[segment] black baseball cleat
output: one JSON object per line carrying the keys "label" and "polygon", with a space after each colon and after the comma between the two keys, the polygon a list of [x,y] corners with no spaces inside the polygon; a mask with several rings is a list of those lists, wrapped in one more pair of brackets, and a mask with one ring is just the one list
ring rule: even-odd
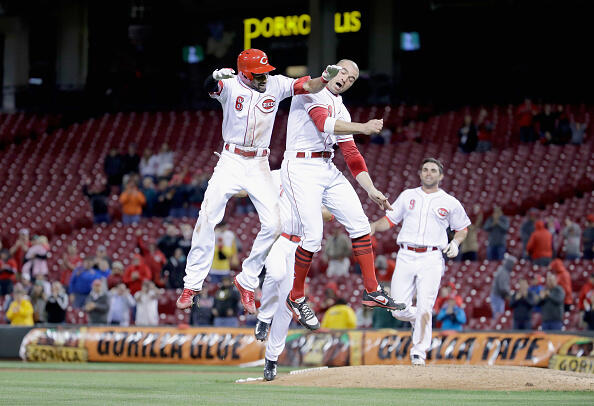
{"label": "black baseball cleat", "polygon": [[256,325],[255,328],[254,334],[257,340],[261,341],[265,341],[269,332],[270,324],[260,320],[258,320]]}
{"label": "black baseball cleat", "polygon": [[265,361],[264,378],[266,381],[270,381],[274,380],[277,374],[277,361],[273,361],[266,359]]}
{"label": "black baseball cleat", "polygon": [[393,299],[382,289],[384,288],[379,288],[379,290],[370,293],[364,290],[363,297],[363,305],[370,307],[376,307],[385,308],[389,310],[404,310],[406,307],[406,305],[402,303],[395,303]]}
{"label": "black baseball cleat", "polygon": [[297,320],[302,326],[307,328],[311,330],[316,330],[320,328],[320,324],[315,314],[308,305],[305,300],[305,297],[300,298],[293,301],[290,299],[290,293],[286,300],[287,306],[290,309]]}

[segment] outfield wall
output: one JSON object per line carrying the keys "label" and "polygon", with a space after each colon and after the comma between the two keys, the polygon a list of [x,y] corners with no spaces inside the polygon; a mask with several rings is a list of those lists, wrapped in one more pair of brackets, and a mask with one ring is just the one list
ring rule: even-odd
{"label": "outfield wall", "polygon": [[[250,365],[264,359],[265,344],[255,340],[252,329],[232,328],[117,327],[62,327],[58,328],[37,328],[30,330],[21,343],[19,355],[23,360],[37,362],[116,362],[171,363],[217,365]],[[540,332],[521,333],[517,332],[437,332],[433,336],[431,348],[427,355],[427,364],[461,364],[554,367],[558,369],[583,370],[592,371],[594,338],[568,334],[548,334]],[[411,343],[410,331],[376,330],[321,331],[314,333],[304,330],[291,330],[288,335],[286,348],[279,360],[279,364],[293,366],[336,366],[390,364],[407,364]],[[577,361],[566,357],[580,358]]]}

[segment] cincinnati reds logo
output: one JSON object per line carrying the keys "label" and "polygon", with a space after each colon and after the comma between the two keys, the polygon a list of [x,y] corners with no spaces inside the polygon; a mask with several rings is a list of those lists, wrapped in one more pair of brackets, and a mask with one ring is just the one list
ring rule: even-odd
{"label": "cincinnati reds logo", "polygon": [[444,208],[439,208],[437,211],[439,216],[444,217],[446,217],[448,213],[448,211]]}
{"label": "cincinnati reds logo", "polygon": [[414,209],[415,205],[415,199],[411,199],[409,205],[409,209],[412,210]]}
{"label": "cincinnati reds logo", "polygon": [[275,106],[275,100],[271,99],[265,99],[262,103],[262,108],[265,110],[270,110],[274,108]]}
{"label": "cincinnati reds logo", "polygon": [[266,65],[268,63],[268,59],[267,56],[265,56],[261,58],[260,61],[261,64]]}
{"label": "cincinnati reds logo", "polygon": [[276,100],[277,99],[272,96],[268,95],[264,95],[262,99],[256,104],[256,108],[262,112],[265,113],[274,113],[276,105]]}

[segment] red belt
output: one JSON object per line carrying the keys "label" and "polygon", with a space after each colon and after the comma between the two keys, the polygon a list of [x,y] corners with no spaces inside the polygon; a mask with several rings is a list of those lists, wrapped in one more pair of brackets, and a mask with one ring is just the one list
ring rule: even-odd
{"label": "red belt", "polygon": [[[225,149],[230,152],[232,152],[238,155],[240,155],[244,157],[249,158],[257,157],[258,155],[258,151],[253,151],[243,150],[236,147],[234,148],[234,152],[230,150],[229,144],[225,144]],[[268,155],[268,151],[266,149],[262,151],[262,155],[260,156],[264,157]]]}
{"label": "red belt", "polygon": [[293,235],[288,235],[288,234],[283,232],[281,235],[283,237],[284,237],[293,242],[297,242],[297,243],[301,241],[301,239],[299,236]]}
{"label": "red belt", "polygon": [[[332,155],[332,153],[327,151],[322,151],[318,152],[311,152],[310,157],[313,158],[330,158]],[[297,157],[295,158],[304,158],[308,155],[304,152],[297,152],[295,156]]]}
{"label": "red belt", "polygon": [[435,251],[439,249],[438,247],[414,247],[402,244],[401,243],[400,248],[405,249],[419,253],[423,253],[429,251]]}

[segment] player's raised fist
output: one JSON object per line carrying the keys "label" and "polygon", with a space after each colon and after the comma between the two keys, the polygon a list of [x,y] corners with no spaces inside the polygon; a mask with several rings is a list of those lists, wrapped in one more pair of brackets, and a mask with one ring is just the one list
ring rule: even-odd
{"label": "player's raised fist", "polygon": [[231,68],[223,68],[221,69],[215,70],[212,74],[213,79],[218,80],[226,79],[234,77],[235,71]]}
{"label": "player's raised fist", "polygon": [[382,130],[383,126],[383,119],[377,120],[378,119],[373,119],[364,124],[364,129],[363,133],[366,135],[371,135],[379,133]]}
{"label": "player's raised fist", "polygon": [[337,65],[328,65],[322,74],[322,77],[325,82],[329,82],[332,79],[339,73],[342,68],[341,66]]}

